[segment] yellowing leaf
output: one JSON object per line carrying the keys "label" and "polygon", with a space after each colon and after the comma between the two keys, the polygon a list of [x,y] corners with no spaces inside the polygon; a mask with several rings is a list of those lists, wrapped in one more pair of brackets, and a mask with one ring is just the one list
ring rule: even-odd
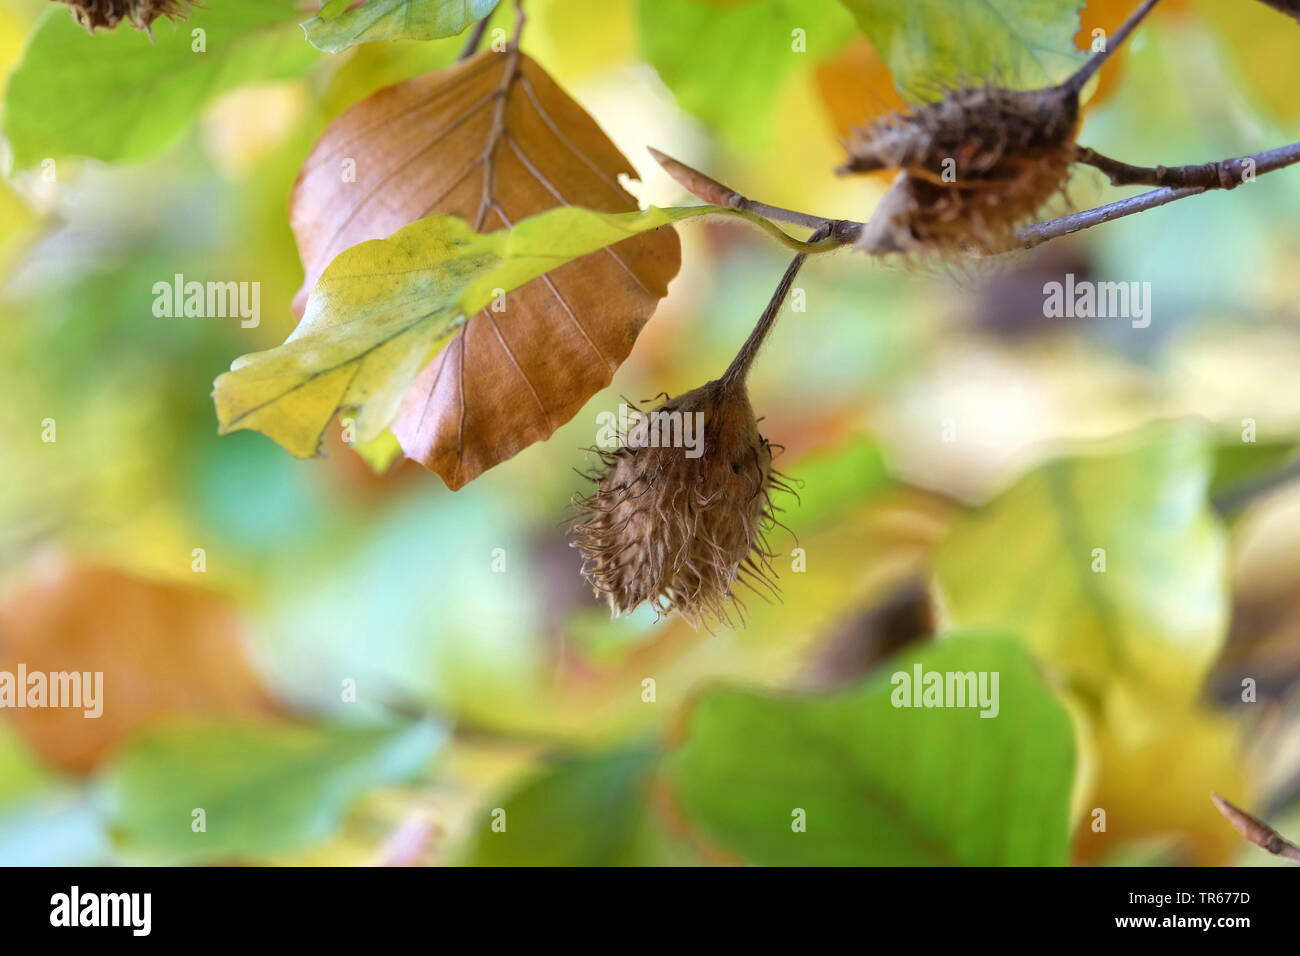
{"label": "yellowing leaf", "polygon": [[1045,464],[957,524],[938,552],[936,571],[944,602],[956,625],[965,628],[1015,628],[1049,667],[1090,696],[1102,697],[1115,679],[1183,701],[1194,696],[1223,643],[1228,615],[1225,532],[1207,507],[1206,494],[1213,471],[1212,454],[1199,428],[1187,422],[1137,431],[1114,445],[1094,448]]}
{"label": "yellowing leaf", "polygon": [[[1169,839],[1178,862],[1200,865],[1226,865],[1240,846],[1241,839],[1224,821],[1209,798],[1212,791],[1230,793],[1243,801],[1252,793],[1239,752],[1238,730],[1233,721],[1195,706],[1154,712],[1135,700],[1135,708],[1109,715],[1094,733],[1098,764],[1095,789],[1086,798],[1075,842],[1076,857],[1083,862],[1103,862],[1129,842]],[[1094,829],[1095,809],[1105,810],[1105,830]]]}
{"label": "yellowing leaf", "polygon": [[[342,253],[326,271],[308,303],[303,321],[283,346],[239,358],[216,382],[214,394],[222,433],[251,428],[269,436],[299,458],[315,455],[326,426],[340,408],[357,408],[357,439],[365,443],[379,436],[392,421],[409,386],[445,337],[459,325],[460,356],[476,335],[491,335],[508,351],[512,341],[521,355],[553,367],[560,352],[552,328],[520,324],[521,314],[484,312],[465,323],[500,295],[577,258],[715,207],[652,208],[640,213],[608,214],[568,206],[538,215],[511,229],[480,236],[455,217],[435,216],[403,228],[388,239],[367,241]],[[476,457],[465,466],[442,474],[450,487],[458,488],[490,464]],[[638,318],[616,330],[630,343],[644,318]]]}
{"label": "yellowing leaf", "polygon": [[[479,233],[510,227],[546,210],[573,204],[606,213],[634,212],[638,205],[617,180],[634,169],[592,119],[530,59],[513,50],[504,53],[486,52],[449,68],[390,87],[357,104],[332,123],[304,165],[291,202],[291,218],[306,272],[301,301],[336,254],[360,241],[385,237],[409,222],[436,214],[457,215]],[[582,252],[553,255],[546,268],[528,271],[533,284],[508,298],[497,297],[517,287],[502,275],[486,286],[491,298],[475,297],[471,311],[493,304],[478,321],[467,324],[435,362],[430,338],[411,335],[374,357],[353,395],[376,387],[364,378],[377,363],[401,364],[401,375],[382,396],[382,408],[366,419],[362,438],[390,423],[407,456],[435,471],[454,489],[536,441],[546,438],[610,380],[679,267],[679,248],[672,229],[663,229],[570,265]],[[342,378],[320,384],[325,391],[337,390]],[[391,330],[374,329],[376,346]],[[363,311],[375,313],[382,303],[377,299]],[[613,238],[585,249],[603,250]]]}
{"label": "yellowing leaf", "polygon": [[1227,4],[1196,0],[1196,4],[1215,38],[1230,50],[1235,70],[1229,73],[1230,80],[1239,77],[1244,81],[1240,92],[1281,124],[1290,124],[1300,117],[1300,105],[1294,93],[1300,78],[1300,56],[1296,53],[1300,40],[1300,26],[1259,2]]}

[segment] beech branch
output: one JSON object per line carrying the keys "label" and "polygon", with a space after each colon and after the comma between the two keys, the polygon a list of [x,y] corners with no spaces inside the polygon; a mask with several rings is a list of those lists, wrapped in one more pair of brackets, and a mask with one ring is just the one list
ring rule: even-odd
{"label": "beech branch", "polygon": [[866,224],[849,220],[833,220],[756,201],[751,199],[652,147],[647,147],[648,151],[664,170],[690,193],[708,203],[758,215],[769,220],[803,227],[825,234],[819,238],[833,240],[828,247],[852,243]]}
{"label": "beech branch", "polygon": [[483,17],[473,27],[459,56],[457,61],[464,61],[477,53],[487,28],[490,17]]}
{"label": "beech branch", "polygon": [[[775,323],[782,307],[799,272],[807,258],[807,252],[799,252],[791,261],[765,309],[750,335],[721,379],[724,385],[744,381],[758,352]],[[826,229],[822,228],[815,231],[809,239],[809,244],[815,244],[826,237]]]}
{"label": "beech branch", "polygon": [[[1100,206],[1024,226],[1018,230],[1016,245],[1006,249],[1032,248],[1046,241],[1216,189],[1230,189],[1250,180],[1249,169],[1255,177],[1300,162],[1300,142],[1247,156],[1198,165],[1171,167],[1140,167],[1117,161],[1081,146],[1076,160],[1104,171],[1115,185],[1150,184],[1161,188]],[[856,242],[866,224],[852,220],[824,217],[763,203],[750,198],[683,163],[651,148],[652,157],[686,190],[703,201],[761,217],[768,220],[826,232],[827,237],[806,251],[821,252]]]}
{"label": "beech branch", "polygon": [[1176,167],[1138,167],[1110,159],[1088,148],[1080,148],[1079,161],[1098,168],[1110,176],[1113,184],[1163,184],[1160,188],[1099,207],[1023,227],[1018,235],[1024,248],[1031,248],[1047,240],[1140,212],[1213,189],[1231,189],[1245,181],[1240,176],[1251,166],[1256,176],[1300,162],[1300,142],[1247,156],[1200,165]]}
{"label": "beech branch", "polygon": [[1211,797],[1218,810],[1245,839],[1275,855],[1294,861],[1300,861],[1300,847],[1283,837],[1275,830],[1257,818],[1245,812],[1220,796],[1212,792]]}

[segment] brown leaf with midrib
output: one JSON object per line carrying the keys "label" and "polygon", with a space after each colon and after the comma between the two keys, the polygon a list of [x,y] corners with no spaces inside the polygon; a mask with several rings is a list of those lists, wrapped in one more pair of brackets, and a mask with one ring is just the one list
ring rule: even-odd
{"label": "brown leaf with midrib", "polygon": [[[635,175],[634,169],[589,115],[525,54],[484,52],[447,69],[384,89],[351,108],[330,126],[303,167],[291,201],[291,219],[307,276],[294,307],[300,312],[320,273],[339,252],[362,241],[387,236],[405,224],[435,214],[456,215],[486,233],[563,204],[610,212],[634,211],[638,204],[618,183],[619,174]],[[680,252],[676,234],[666,226],[562,266],[503,297],[504,311],[495,304],[467,320],[413,383],[392,426],[406,454],[439,474],[453,491],[533,442],[546,439],[610,381],[680,266]],[[342,172],[347,159],[355,162],[356,182],[344,182]]]}

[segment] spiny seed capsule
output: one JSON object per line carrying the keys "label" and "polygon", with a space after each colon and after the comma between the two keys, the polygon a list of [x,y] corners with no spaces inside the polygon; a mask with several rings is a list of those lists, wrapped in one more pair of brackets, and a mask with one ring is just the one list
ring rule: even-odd
{"label": "spiny seed capsule", "polygon": [[838,169],[842,175],[892,169],[900,170],[855,245],[873,255],[892,252],[995,253],[1008,249],[1018,227],[1034,219],[1046,203],[1065,189],[1078,149],[1075,140],[1079,118],[1079,94],[1086,83],[1157,2],[1146,0],[1105,45],[1063,84],[1024,92],[992,85],[948,90],[940,99],[905,113],[894,113],[853,131],[846,145],[848,160]]}
{"label": "spiny seed capsule", "polygon": [[856,244],[872,254],[913,251],[962,252],[971,247],[980,251],[999,251],[1019,226],[1033,219],[1047,202],[1064,189],[1069,176],[1078,119],[1077,95],[1058,88],[1035,91],[1015,91],[990,86],[951,91],[942,99],[907,114],[893,114],[855,131],[847,145],[849,156],[840,173],[857,173],[883,169],[901,170]]}
{"label": "spiny seed capsule", "polygon": [[[616,451],[600,451],[604,472],[585,476],[598,483],[595,495],[574,500],[580,514],[573,545],[583,552],[583,574],[598,596],[605,596],[615,617],[649,601],[661,616],[676,610],[696,625],[713,621],[731,626],[730,609],[744,616],[744,605],[732,591],[738,581],[761,595],[777,595],[765,533],[776,524],[771,492],[790,489],[772,468],[772,446],[760,434],[742,377],[714,380],[662,404],[646,416],[647,427]],[[678,441],[664,440],[687,415],[703,426],[703,445],[690,449]]]}
{"label": "spiny seed capsule", "polygon": [[[615,617],[649,601],[662,616],[676,610],[696,625],[713,621],[731,626],[731,608],[744,620],[744,603],[732,591],[738,581],[761,596],[778,596],[765,533],[778,524],[771,495],[774,490],[794,492],[772,466],[772,445],[760,434],[745,384],[749,371],[807,257],[802,252],[791,261],[761,317],[722,376],[655,408],[616,451],[599,451],[604,471],[584,476],[598,484],[595,495],[574,500],[579,512],[573,545],[583,551],[583,574],[598,596],[605,596]],[[685,441],[689,430],[703,442]],[[821,239],[826,231],[820,229],[811,239]]]}
{"label": "spiny seed capsule", "polygon": [[93,33],[96,28],[113,29],[125,18],[136,30],[148,31],[154,21],[163,16],[173,19],[184,18],[190,0],[56,0],[69,6],[76,21]]}

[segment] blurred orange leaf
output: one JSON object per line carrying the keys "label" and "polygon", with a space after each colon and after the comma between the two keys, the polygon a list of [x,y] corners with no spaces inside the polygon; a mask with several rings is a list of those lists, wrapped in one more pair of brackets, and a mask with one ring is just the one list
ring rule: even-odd
{"label": "blurred orange leaf", "polygon": [[903,111],[907,106],[896,88],[891,73],[870,42],[864,37],[859,37],[839,53],[817,65],[815,75],[818,91],[839,137],[847,137],[853,128],[892,111]]}
{"label": "blurred orange leaf", "polygon": [[14,708],[7,714],[30,747],[50,763],[75,772],[89,772],[128,737],[147,724],[174,714],[246,715],[272,712],[273,704],[246,661],[235,616],[218,597],[198,589],[142,580],[115,570],[52,555],[35,562],[0,602],[0,671],[16,674],[21,663],[29,674],[59,672],[102,673],[101,717],[87,717],[83,707]]}

